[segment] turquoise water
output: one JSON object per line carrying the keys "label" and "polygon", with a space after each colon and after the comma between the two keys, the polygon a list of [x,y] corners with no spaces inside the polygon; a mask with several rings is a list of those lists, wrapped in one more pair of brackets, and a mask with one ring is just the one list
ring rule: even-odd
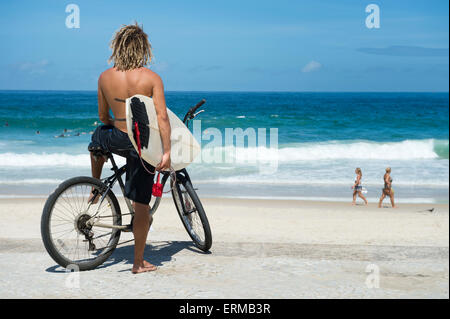
{"label": "turquoise water", "polygon": [[[449,153],[449,93],[262,93],[240,92],[166,92],[167,106],[181,118],[192,104],[206,98],[205,111],[199,117],[203,134],[198,136],[203,148],[202,161],[191,165],[189,170],[202,196],[299,198],[345,200],[350,198],[355,166],[363,169],[363,183],[368,191],[367,197],[374,199],[379,196],[384,168],[390,165],[398,201],[448,201]],[[22,195],[27,194],[46,195],[61,181],[72,176],[89,175],[89,160],[86,148],[98,117],[96,92],[31,91],[0,91],[0,196]],[[265,145],[250,145],[246,139],[244,145],[223,145],[207,137],[216,128],[224,137],[227,128],[254,129],[256,133],[258,128],[277,129],[278,148],[271,147],[268,136]],[[207,155],[215,152],[224,158],[230,157],[235,160],[229,163],[207,161]],[[238,161],[239,156],[257,161]],[[66,129],[65,137],[57,137]]]}

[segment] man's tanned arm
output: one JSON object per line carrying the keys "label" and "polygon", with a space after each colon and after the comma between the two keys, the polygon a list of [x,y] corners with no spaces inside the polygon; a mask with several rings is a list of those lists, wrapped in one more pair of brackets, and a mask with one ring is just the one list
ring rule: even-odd
{"label": "man's tanned arm", "polygon": [[171,133],[171,129],[166,107],[163,83],[160,77],[156,76],[155,84],[153,88],[153,99],[156,111],[158,124],[160,130],[160,134],[163,146],[163,156],[161,162],[157,165],[156,170],[160,170],[169,169],[171,165],[170,150],[171,152],[171,143],[170,139]]}
{"label": "man's tanned arm", "polygon": [[98,112],[100,121],[107,125],[114,125],[109,113],[109,107],[105,97],[103,94],[101,87],[101,82],[102,76],[100,76],[98,82]]}

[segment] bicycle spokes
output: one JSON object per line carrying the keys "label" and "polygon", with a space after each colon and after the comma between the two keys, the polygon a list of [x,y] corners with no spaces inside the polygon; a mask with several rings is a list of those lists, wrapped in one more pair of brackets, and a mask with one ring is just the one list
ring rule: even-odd
{"label": "bicycle spokes", "polygon": [[186,220],[189,227],[189,232],[201,243],[203,243],[205,239],[204,234],[203,225],[199,216],[197,213],[197,210],[193,201],[189,194],[182,184],[180,185],[184,207],[183,212],[183,216]]}
{"label": "bicycle spokes", "polygon": [[113,207],[108,196],[104,196],[98,188],[94,190],[95,194],[93,198],[97,197],[104,199],[95,204],[89,199],[92,191],[92,185],[82,184],[78,184],[68,188],[62,192],[55,202],[52,211],[50,219],[50,235],[54,244],[56,249],[67,259],[73,261],[78,261],[88,260],[97,256],[103,252],[96,249],[98,247],[106,247],[114,230],[97,227],[91,223],[93,216],[101,218],[107,223],[114,224],[114,216]]}

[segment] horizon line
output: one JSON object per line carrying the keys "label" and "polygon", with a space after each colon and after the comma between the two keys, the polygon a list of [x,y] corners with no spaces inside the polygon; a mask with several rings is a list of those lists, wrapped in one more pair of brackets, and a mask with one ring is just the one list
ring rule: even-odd
{"label": "horizon line", "polygon": [[[444,93],[449,94],[449,91],[325,91],[327,90],[321,91],[275,91],[253,90],[164,90],[168,93],[172,92],[176,93],[177,92],[189,93],[187,92],[196,93]],[[97,90],[71,89],[0,89],[0,92],[12,91],[19,92],[31,91],[38,92],[97,92]]]}

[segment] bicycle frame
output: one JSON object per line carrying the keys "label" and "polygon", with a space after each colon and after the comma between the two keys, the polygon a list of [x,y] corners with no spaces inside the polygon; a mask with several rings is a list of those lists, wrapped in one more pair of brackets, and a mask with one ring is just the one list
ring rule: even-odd
{"label": "bicycle frame", "polygon": [[[111,191],[116,182],[118,182],[131,216],[134,217],[134,210],[130,200],[125,195],[125,186],[122,179],[122,175],[126,172],[126,164],[119,168],[115,161],[112,153],[108,153],[107,159],[111,159],[112,169],[114,174],[102,180],[106,187],[103,191],[103,194],[100,200],[99,208],[107,193]],[[92,221],[88,222],[91,226],[124,230],[128,230],[130,225],[110,225],[101,223],[96,221],[95,218],[98,212],[91,217]],[[195,106],[190,109],[184,118],[183,122],[189,129],[189,122],[204,110],[194,113],[197,109],[205,103],[204,99]],[[185,168],[175,172],[177,182],[185,183],[185,181],[191,182],[190,176]],[[156,197],[154,204],[150,209],[149,213],[152,217],[159,206],[162,197]],[[163,176],[161,182],[163,189],[165,184],[170,176],[169,172],[162,171],[161,173]]]}
{"label": "bicycle frame", "polygon": [[[125,187],[124,183],[122,179],[122,175],[126,172],[126,164],[119,168],[116,163],[112,154],[107,158],[111,160],[112,168],[110,169],[114,171],[114,174],[102,180],[106,187],[103,191],[103,195],[100,201],[100,205],[106,195],[114,186],[116,182],[118,182],[126,203],[131,216],[134,216],[134,210],[130,200],[125,195]],[[107,228],[113,228],[123,230],[127,230],[129,225],[112,225],[100,223],[95,220],[95,215],[94,213],[93,220],[90,224],[93,226]],[[177,182],[184,183],[187,179],[187,181],[191,182],[190,176],[185,168],[176,172],[176,178]],[[149,213],[152,217],[154,215],[161,201],[161,197],[156,197],[154,204],[151,207]],[[164,172],[164,171],[160,173],[163,175],[161,182],[163,189],[165,185],[170,176],[170,172]]]}

